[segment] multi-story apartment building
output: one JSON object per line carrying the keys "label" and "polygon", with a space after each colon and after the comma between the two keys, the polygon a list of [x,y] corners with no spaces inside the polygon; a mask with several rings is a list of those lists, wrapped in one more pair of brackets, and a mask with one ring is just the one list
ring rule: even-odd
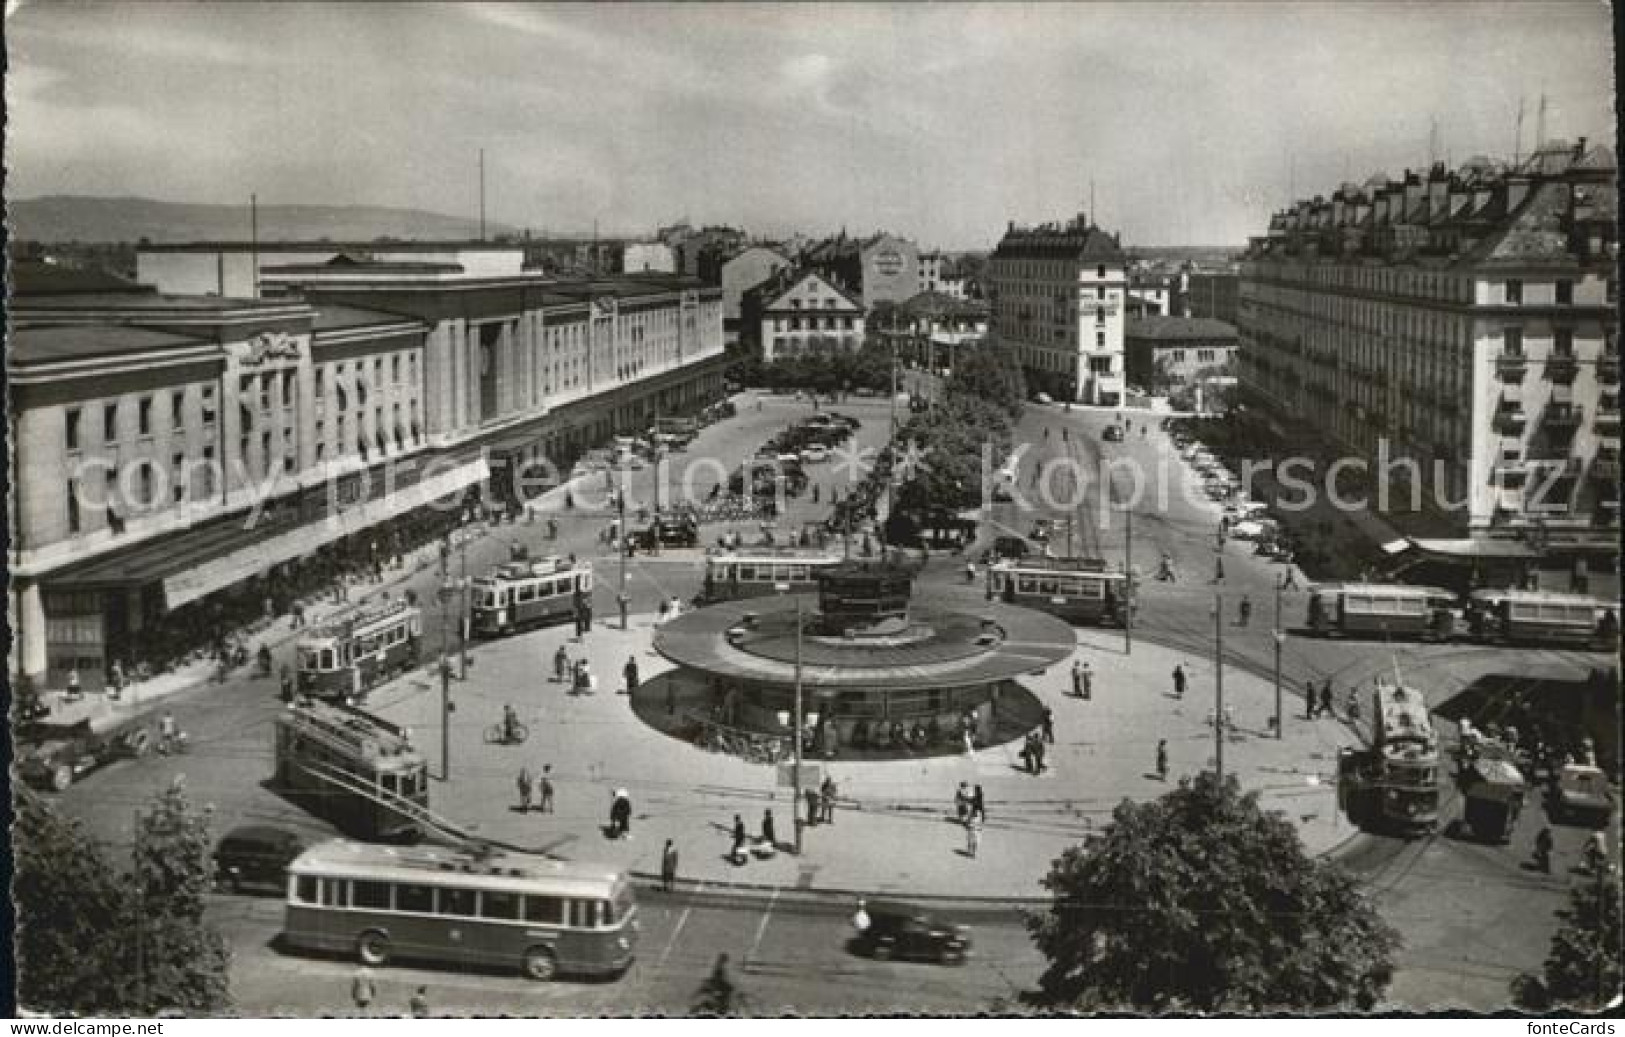
{"label": "multi-story apartment building", "polygon": [[1268,234],[1254,238],[1243,262],[1239,294],[1243,385],[1278,418],[1324,434],[1336,449],[1376,464],[1382,456],[1415,462],[1419,494],[1423,505],[1411,512],[1407,492],[1394,492],[1388,518],[1401,530],[1444,535],[1413,545],[1474,564],[1507,557],[1546,558],[1556,569],[1579,557],[1617,559],[1619,476],[1616,163],[1609,150],[1553,142],[1511,168],[1476,158],[1454,172],[1441,165],[1394,180],[1380,176],[1298,204],[1272,218]]}
{"label": "multi-story apartment building", "polygon": [[985,338],[988,328],[988,310],[986,305],[957,299],[940,292],[922,292],[900,305],[891,316],[890,326],[882,333],[898,342],[901,356],[913,364],[936,371],[952,370],[963,348],[974,348]]}
{"label": "multi-story apartment building", "polygon": [[1127,378],[1131,384],[1157,394],[1180,395],[1194,390],[1204,383],[1219,380],[1221,385],[1233,382],[1232,367],[1239,341],[1235,327],[1213,319],[1154,316],[1128,320],[1125,330],[1125,358]]}
{"label": "multi-story apartment building", "polygon": [[1127,318],[1131,320],[1144,317],[1167,317],[1176,315],[1172,309],[1173,299],[1178,293],[1178,280],[1168,274],[1146,270],[1132,270],[1128,277],[1127,302]]}
{"label": "multi-story apartment building", "polygon": [[208,628],[212,595],[238,592],[261,578],[476,488],[483,504],[511,505],[518,465],[544,458],[561,467],[612,432],[646,427],[653,415],[693,411],[720,396],[723,365],[720,292],[676,277],[637,277],[598,282],[551,282],[535,276],[452,277],[442,262],[372,264],[337,256],[328,263],[262,269],[262,299],[163,294],[139,285],[88,284],[70,272],[14,266],[11,306],[12,532],[9,602],[15,635],[14,676],[59,685],[71,669],[93,688],[111,659],[130,659],[145,630],[159,624]]}
{"label": "multi-story apartment building", "polygon": [[995,348],[1009,349],[1025,371],[1030,388],[1060,399],[1109,406],[1122,405],[1124,390],[1123,342],[1127,258],[1116,237],[1095,226],[1081,215],[1069,223],[1018,228],[1013,222],[988,261],[986,274],[991,311],[990,341]]}
{"label": "multi-story apartment building", "polygon": [[746,293],[742,305],[742,331],[749,342],[759,348],[764,363],[787,357],[856,350],[863,344],[865,333],[865,309],[858,299],[818,271],[804,268],[785,270]]}
{"label": "multi-story apartment building", "polygon": [[791,266],[791,260],[779,249],[765,245],[755,245],[746,248],[727,260],[722,266],[720,280],[722,289],[724,328],[731,340],[736,340],[740,333],[741,303],[746,292]]}

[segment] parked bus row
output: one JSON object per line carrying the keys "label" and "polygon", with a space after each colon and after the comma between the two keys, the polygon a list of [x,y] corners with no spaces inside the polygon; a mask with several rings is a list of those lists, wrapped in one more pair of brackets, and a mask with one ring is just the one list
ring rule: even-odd
{"label": "parked bus row", "polygon": [[1612,650],[1617,644],[1619,632],[1617,605],[1581,595],[1515,590],[1478,590],[1462,599],[1442,588],[1396,584],[1334,583],[1311,586],[1306,623],[1310,632],[1321,637],[1369,636],[1438,641],[1464,640],[1485,643]]}

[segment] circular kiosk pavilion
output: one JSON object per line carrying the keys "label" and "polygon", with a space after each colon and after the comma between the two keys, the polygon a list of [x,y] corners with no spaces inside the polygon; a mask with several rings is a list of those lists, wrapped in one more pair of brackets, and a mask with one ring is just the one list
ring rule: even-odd
{"label": "circular kiosk pavilion", "polygon": [[812,751],[828,758],[848,750],[949,750],[963,746],[963,724],[972,723],[977,744],[993,744],[1024,729],[1003,705],[1032,697],[1011,682],[1065,660],[1076,648],[1075,632],[1068,623],[1040,611],[993,602],[966,613],[911,601],[914,569],[894,563],[851,561],[820,573],[818,593],[720,603],[681,616],[657,628],[654,648],[680,668],[675,679],[701,692],[698,721],[752,734],[788,735],[794,725],[795,691],[799,670],[805,735]]}

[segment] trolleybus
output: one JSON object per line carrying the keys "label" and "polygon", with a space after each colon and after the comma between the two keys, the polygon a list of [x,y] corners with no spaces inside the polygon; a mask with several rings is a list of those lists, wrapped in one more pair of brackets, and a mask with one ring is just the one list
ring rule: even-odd
{"label": "trolleybus", "polygon": [[1456,597],[1449,591],[1441,588],[1399,584],[1330,583],[1311,586],[1306,622],[1311,632],[1323,636],[1372,635],[1447,641],[1455,632]]}
{"label": "trolleybus", "polygon": [[471,602],[471,629],[476,636],[491,637],[508,634],[525,628],[568,619],[573,615],[577,592],[590,596],[593,588],[593,575],[590,563],[549,556],[540,560],[499,565],[487,576],[473,582]]}
{"label": "trolleybus", "polygon": [[707,556],[703,587],[698,599],[702,604],[775,594],[786,586],[791,594],[817,591],[818,574],[841,564],[844,558],[837,552],[791,548],[755,548],[714,554]]}
{"label": "trolleybus", "polygon": [[334,699],[357,699],[375,685],[418,664],[421,648],[421,611],[404,600],[354,609],[311,629],[297,641],[298,688],[304,695]]}
{"label": "trolleybus", "polygon": [[1439,807],[1439,749],[1422,692],[1395,685],[1379,684],[1373,694],[1373,738],[1368,749],[1343,751],[1339,757],[1339,802],[1352,822],[1361,827],[1418,835],[1431,832],[1437,824]]}
{"label": "trolleybus", "polygon": [[1108,569],[1104,561],[1097,559],[1030,557],[998,561],[989,570],[988,594],[1003,601],[1046,611],[1075,623],[1121,625],[1131,598],[1131,585],[1125,573]]}
{"label": "trolleybus", "polygon": [[547,981],[562,974],[618,976],[633,962],[638,934],[637,906],[628,875],[609,866],[559,861],[536,855],[485,850],[472,852],[425,846],[400,848],[333,840],[312,847],[290,864],[283,936],[289,947],[352,954],[368,966],[382,966],[395,959],[441,962],[458,967],[514,968],[533,979]]}
{"label": "trolleybus", "polygon": [[313,811],[360,838],[405,840],[420,834],[419,817],[427,811],[429,794],[427,764],[403,729],[357,709],[319,701],[291,706],[277,717],[275,728],[276,786],[309,802]]}
{"label": "trolleybus", "polygon": [[[1477,590],[1469,595],[1466,612],[1468,630],[1474,638],[1500,643],[1587,645],[1609,641],[1610,637],[1605,619],[1611,606],[1589,596],[1518,590]],[[1618,637],[1617,612],[1611,636]]]}

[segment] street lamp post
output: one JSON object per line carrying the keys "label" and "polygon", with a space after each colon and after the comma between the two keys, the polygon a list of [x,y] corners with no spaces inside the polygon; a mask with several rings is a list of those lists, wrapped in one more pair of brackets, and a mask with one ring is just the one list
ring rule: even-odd
{"label": "street lamp post", "polygon": [[1282,675],[1282,658],[1285,635],[1281,619],[1284,577],[1277,580],[1275,598],[1275,620],[1273,633],[1274,653],[1275,734],[1278,740],[1283,738]]}
{"label": "street lamp post", "polygon": [[618,523],[619,537],[615,546],[619,557],[617,604],[623,632],[629,630],[629,600],[627,594],[627,544],[629,540],[626,523],[626,498],[628,487],[627,469],[623,467],[620,490],[617,500],[618,506]]}
{"label": "street lamp post", "polygon": [[449,617],[448,605],[455,591],[449,578],[444,577],[436,595],[441,603],[441,639],[439,664],[441,696],[441,781],[449,780],[449,732],[452,708],[450,695],[451,663],[448,654],[450,639],[447,624]]}
{"label": "street lamp post", "polygon": [[1223,683],[1223,593],[1216,593],[1213,613],[1215,622],[1215,639],[1214,654],[1215,676],[1215,701],[1214,724],[1216,778],[1222,787],[1224,777],[1224,731],[1225,725]]}
{"label": "street lamp post", "polygon": [[[796,596],[794,688],[792,730],[793,763],[792,786],[792,813],[794,833],[794,852],[798,855],[802,853],[803,831],[806,819],[802,818],[802,783],[803,675],[802,649],[803,643],[803,614],[801,598]],[[782,594],[790,592],[789,583],[775,584],[775,589]]]}

